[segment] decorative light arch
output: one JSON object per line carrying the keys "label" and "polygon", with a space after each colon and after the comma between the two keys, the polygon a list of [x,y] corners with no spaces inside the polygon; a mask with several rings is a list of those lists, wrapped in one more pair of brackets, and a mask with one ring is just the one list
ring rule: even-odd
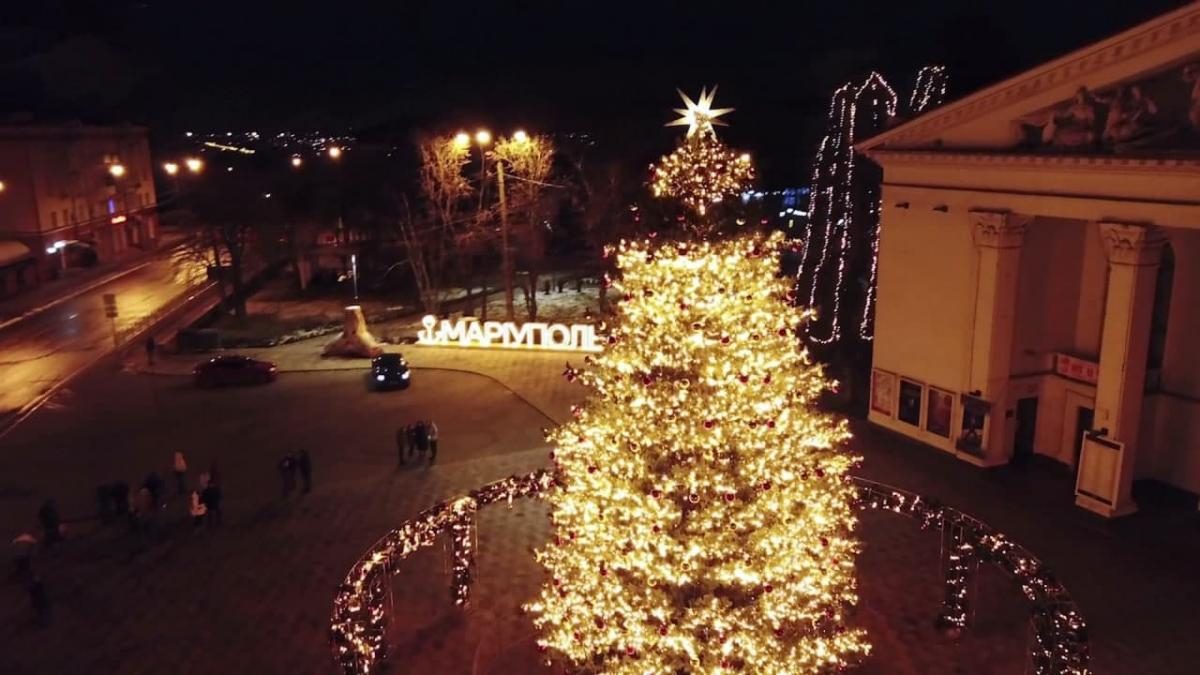
{"label": "decorative light arch", "polygon": [[[922,529],[938,528],[943,536],[945,563],[945,598],[936,623],[949,632],[969,629],[971,615],[970,582],[980,562],[991,563],[1014,579],[1031,605],[1031,638],[1028,646],[1031,671],[1038,675],[1089,675],[1089,655],[1087,625],[1067,590],[1033,554],[975,518],[916,494],[890,486],[855,477],[857,508],[864,510],[885,510],[914,519]],[[387,656],[386,635],[391,607],[390,576],[397,572],[398,564],[416,551],[432,545],[442,533],[449,533],[452,562],[451,600],[460,608],[468,603],[475,572],[475,515],[481,507],[525,497],[538,497],[556,482],[553,473],[545,469],[493,482],[463,496],[440,502],[383,537],[352,567],[334,599],[330,633],[334,658],[347,675],[371,675]]]}

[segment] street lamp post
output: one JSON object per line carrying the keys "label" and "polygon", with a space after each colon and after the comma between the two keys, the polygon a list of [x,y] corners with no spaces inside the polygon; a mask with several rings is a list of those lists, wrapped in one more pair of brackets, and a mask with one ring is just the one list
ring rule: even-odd
{"label": "street lamp post", "polygon": [[357,254],[351,254],[351,272],[353,287],[354,300],[357,304],[359,298],[358,285],[357,258]]}

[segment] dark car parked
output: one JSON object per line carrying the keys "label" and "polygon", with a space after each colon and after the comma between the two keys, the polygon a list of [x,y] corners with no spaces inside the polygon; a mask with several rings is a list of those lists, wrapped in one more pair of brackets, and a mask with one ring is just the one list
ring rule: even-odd
{"label": "dark car parked", "polygon": [[370,382],[375,389],[384,389],[395,388],[406,389],[410,384],[410,378],[411,372],[407,363],[401,354],[387,353],[374,358],[371,363]]}
{"label": "dark car parked", "polygon": [[196,365],[193,371],[196,387],[211,387],[229,385],[265,384],[276,380],[277,366],[273,363],[238,355],[221,355]]}

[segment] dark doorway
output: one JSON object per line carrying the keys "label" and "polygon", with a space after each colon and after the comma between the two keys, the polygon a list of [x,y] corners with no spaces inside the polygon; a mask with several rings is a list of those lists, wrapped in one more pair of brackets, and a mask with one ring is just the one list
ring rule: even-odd
{"label": "dark doorway", "polygon": [[1075,473],[1078,474],[1083,439],[1085,434],[1092,429],[1094,420],[1094,409],[1089,407],[1077,406],[1074,460]]}
{"label": "dark doorway", "polygon": [[1038,397],[1029,397],[1017,400],[1016,415],[1016,423],[1012,463],[1019,465],[1026,465],[1034,454],[1034,448],[1038,401]]}

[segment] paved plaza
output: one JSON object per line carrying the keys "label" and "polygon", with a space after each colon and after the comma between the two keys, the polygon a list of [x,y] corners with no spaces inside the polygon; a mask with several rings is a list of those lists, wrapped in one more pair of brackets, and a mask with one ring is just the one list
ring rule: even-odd
{"label": "paved plaza", "polygon": [[[33,526],[40,499],[54,495],[70,522],[67,540],[39,560],[54,607],[50,627],[36,627],[21,587],[11,581],[0,585],[0,673],[336,673],[328,647],[328,619],[334,590],[356,558],[386,531],[440,499],[548,463],[540,429],[566,417],[583,391],[560,378],[564,363],[577,355],[404,347],[416,370],[411,390],[376,394],[366,390],[363,363],[317,359],[318,344],[307,342],[256,354],[276,360],[284,372],[273,386],[222,391],[195,391],[186,376],[191,359],[162,362],[151,373],[138,364],[106,365],[80,379],[0,442],[0,529],[10,537]],[[1062,577],[1091,623],[1096,673],[1173,675],[1193,672],[1200,653],[1196,642],[1200,538],[1194,513],[1150,508],[1128,519],[1108,524],[1071,506],[1069,477],[1044,467],[981,472],[947,456],[863,426],[856,430],[855,448],[866,457],[861,475],[935,497],[987,521],[1034,551]],[[454,610],[449,599],[448,557],[442,545],[423,551],[403,564],[393,586],[394,617],[388,673],[491,673],[502,675],[543,672],[532,644],[532,627],[517,607],[536,592],[541,574],[529,551],[548,536],[544,504],[520,501],[511,508],[491,506],[479,518],[479,580],[470,609]],[[897,515],[863,514],[859,622],[869,629],[875,653],[856,673],[1023,673],[1028,626],[1025,602],[1013,582],[984,567],[975,588],[975,628],[959,642],[943,639],[931,626],[940,601],[939,536]],[[195,472],[218,460],[226,495],[226,523],[215,530],[191,531],[181,499],[169,502],[155,534],[141,538],[91,519],[95,485],[121,478],[135,485],[152,468],[166,476],[175,449],[186,452]],[[443,439],[437,465],[397,468],[393,437],[396,426],[418,417],[437,419]],[[281,454],[304,447],[314,455],[315,490],[307,496],[281,500],[275,464]]]}

